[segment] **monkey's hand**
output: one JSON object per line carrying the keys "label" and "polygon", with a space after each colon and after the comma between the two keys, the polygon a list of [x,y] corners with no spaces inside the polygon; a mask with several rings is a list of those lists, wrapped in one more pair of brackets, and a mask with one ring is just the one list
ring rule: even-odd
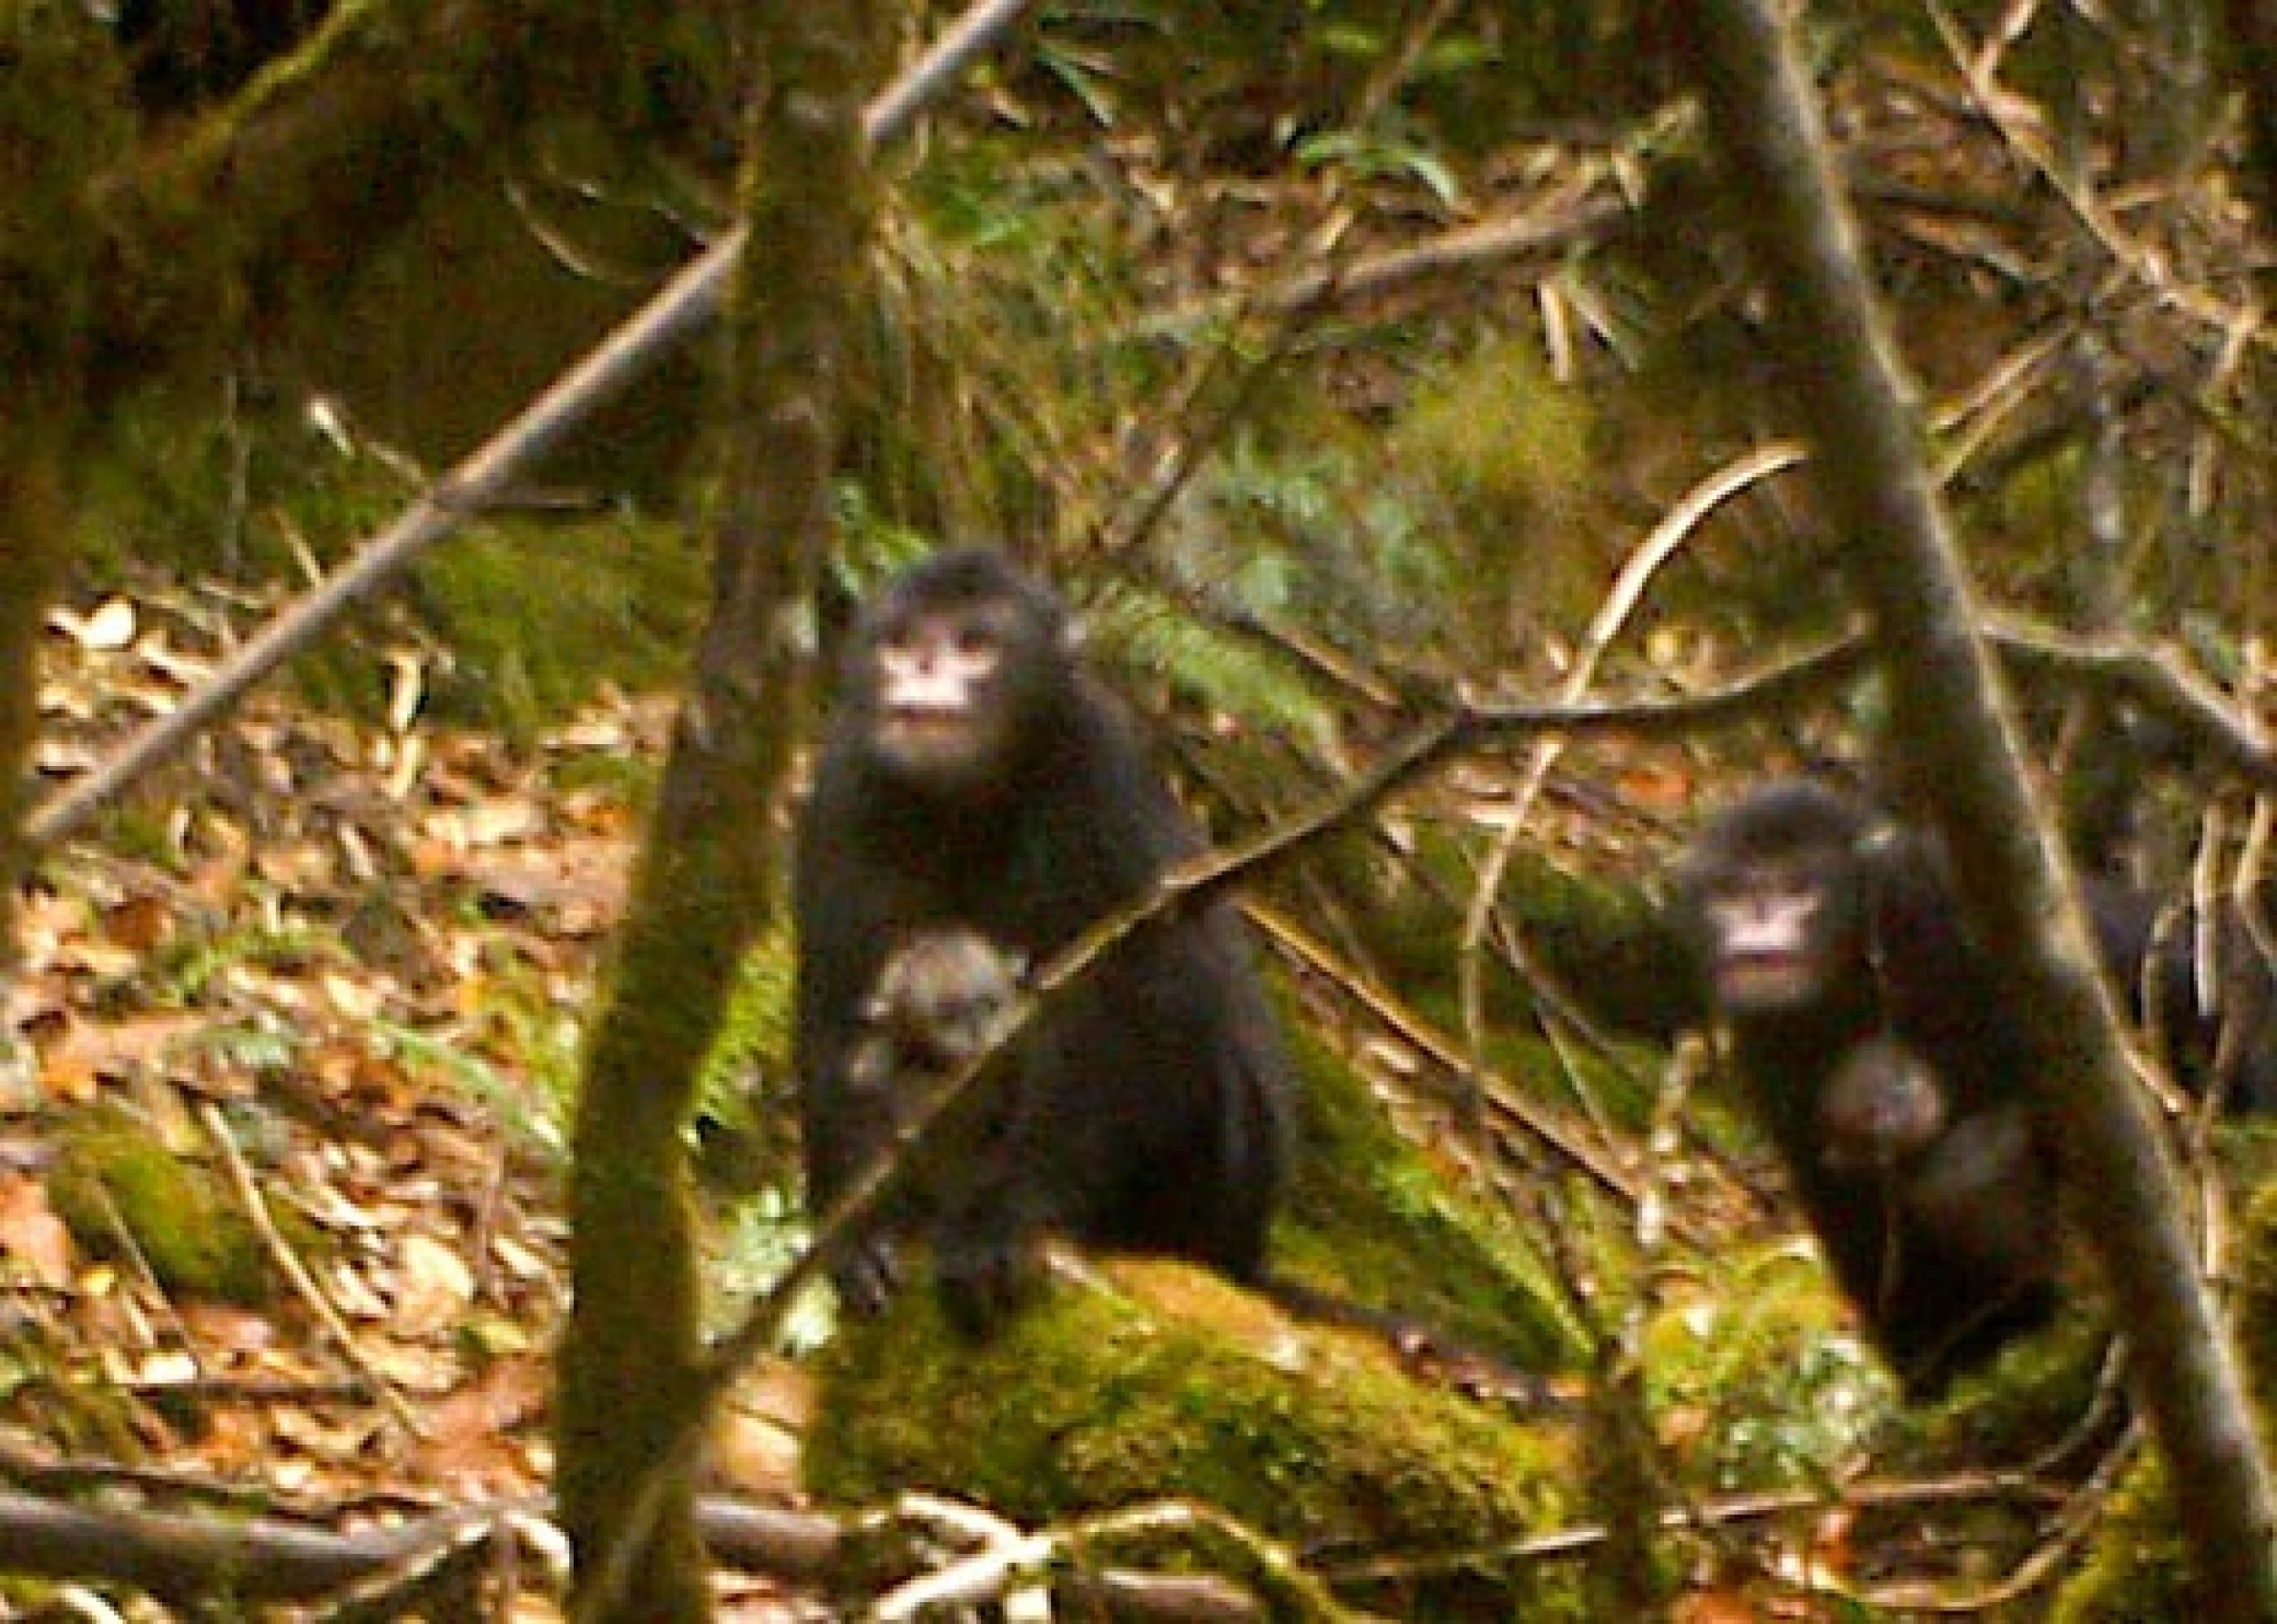
{"label": "monkey's hand", "polygon": [[936,1284],[944,1311],[958,1332],[975,1340],[985,1339],[1034,1293],[1042,1274],[1038,1249],[1032,1233],[994,1232],[988,1234],[943,1238],[936,1245]]}
{"label": "monkey's hand", "polygon": [[890,1237],[877,1236],[860,1242],[832,1272],[832,1279],[842,1312],[863,1319],[880,1314],[906,1282],[906,1264],[898,1243]]}

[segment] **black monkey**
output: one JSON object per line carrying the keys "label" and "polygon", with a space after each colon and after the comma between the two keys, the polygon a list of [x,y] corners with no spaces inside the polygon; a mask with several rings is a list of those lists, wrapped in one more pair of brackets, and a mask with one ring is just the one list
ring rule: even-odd
{"label": "black monkey", "polygon": [[[794,1030],[811,1207],[824,1211],[884,1145],[895,1122],[893,1094],[874,1088],[873,1014],[893,981],[893,955],[912,944],[967,932],[998,955],[1038,964],[1098,919],[1144,896],[1169,865],[1200,846],[1123,709],[1076,660],[1058,598],[994,549],[961,548],[937,554],[892,579],[864,608],[851,634],[838,700],[798,828],[793,883],[800,955]],[[932,1242],[943,1300],[959,1323],[983,1330],[1016,1300],[1027,1277],[1035,1239],[1047,1230],[1092,1246],[1191,1258],[1245,1282],[1261,1277],[1267,1224],[1283,1180],[1290,1078],[1236,914],[1220,903],[1151,922],[1048,1006],[1018,1043],[1006,1095],[983,1140],[960,1158],[916,1225]],[[856,1312],[875,1311],[900,1283],[892,1224],[834,1271],[842,1300]]]}
{"label": "black monkey", "polygon": [[1782,781],[1757,790],[1710,822],[1678,868],[1677,912],[1759,1111],[1836,1274],[1910,1394],[1925,1396],[2050,1315],[2057,1301],[2057,1171],[2053,1151],[2026,1083],[2024,1046],[1976,948],[1963,931],[1936,849],[1861,802],[1813,781]]}
{"label": "black monkey", "polygon": [[2227,1112],[2256,1114],[2277,1110],[2277,973],[2265,935],[2237,903],[2225,898],[2204,921],[2190,906],[2169,906],[2150,894],[2107,873],[2082,875],[2082,893],[2106,966],[2136,1022],[2158,1039],[2175,1079],[2192,1094],[2211,1098]]}

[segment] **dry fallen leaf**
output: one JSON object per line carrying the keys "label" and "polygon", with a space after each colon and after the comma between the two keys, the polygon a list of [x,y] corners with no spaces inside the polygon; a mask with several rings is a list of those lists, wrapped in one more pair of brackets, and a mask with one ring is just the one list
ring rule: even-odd
{"label": "dry fallen leaf", "polygon": [[421,1469],[465,1491],[495,1491],[525,1482],[531,1470],[527,1444],[516,1431],[543,1416],[551,1380],[543,1359],[516,1359],[495,1364],[475,1382],[421,1408],[422,1434],[414,1448]]}
{"label": "dry fallen leaf", "polygon": [[1670,1608],[1670,1624],[1756,1624],[1762,1615],[1744,1595],[1732,1590],[1702,1590],[1690,1593],[1678,1599]]}
{"label": "dry fallen leaf", "polygon": [[22,1174],[0,1175],[0,1256],[5,1256],[13,1270],[40,1285],[59,1289],[68,1286],[73,1279],[73,1247],[67,1228],[50,1208],[44,1182]]}
{"label": "dry fallen leaf", "polygon": [[94,1081],[103,1078],[122,1078],[158,1072],[180,1043],[202,1030],[208,1022],[200,1015],[167,1010],[104,1022],[76,1016],[66,1019],[57,1037],[41,1045],[41,1080],[50,1097],[78,1101],[89,1097]]}
{"label": "dry fallen leaf", "polygon": [[66,608],[58,607],[50,613],[50,624],[86,650],[108,652],[125,649],[134,640],[138,619],[135,606],[125,598],[114,597],[104,601],[84,618]]}
{"label": "dry fallen leaf", "polygon": [[390,1328],[406,1337],[430,1336],[451,1329],[463,1316],[475,1293],[475,1284],[471,1270],[456,1251],[430,1237],[416,1234],[404,1238],[397,1251],[398,1272]]}
{"label": "dry fallen leaf", "polygon": [[104,910],[101,923],[107,937],[122,947],[145,955],[160,945],[171,932],[175,911],[166,897],[147,891],[126,898]]}

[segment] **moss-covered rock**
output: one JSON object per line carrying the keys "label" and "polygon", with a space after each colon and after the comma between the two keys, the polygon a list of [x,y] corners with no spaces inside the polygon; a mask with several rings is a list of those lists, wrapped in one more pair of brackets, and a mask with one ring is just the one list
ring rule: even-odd
{"label": "moss-covered rock", "polygon": [[[1031,1524],[1170,1496],[1202,1502],[1297,1551],[1447,1552],[1493,1547],[1564,1520],[1580,1476],[1567,1429],[1533,1425],[1407,1373],[1380,1337],[1293,1322],[1264,1298],[1180,1264],[1120,1261],[1107,1264],[1115,1290],[1058,1287],[985,1346],[960,1341],[942,1321],[928,1290],[911,1290],[882,1323],[846,1324],[820,1363],[820,1410],[807,1443],[807,1477],[825,1496],[866,1504],[916,1487],[971,1499]],[[1384,1309],[1536,1373],[1573,1365],[1582,1337],[1551,1272],[1519,1235],[1400,1131],[1362,1076],[1291,1020],[1286,1034],[1302,1088],[1296,1176],[1272,1240],[1277,1273]],[[1575,1571],[1518,1572],[1470,1562],[1390,1597],[1401,1617],[1555,1616],[1579,1590]],[[1314,1616],[1301,1600],[1279,1598],[1282,1617]]]}
{"label": "moss-covered rock", "polygon": [[269,1301],[274,1282],[264,1243],[220,1170],[179,1154],[150,1127],[121,1108],[100,1105],[77,1115],[61,1131],[48,1186],[49,1199],[78,1243],[96,1255],[116,1255],[130,1244],[168,1290],[258,1306]]}
{"label": "moss-covered rock", "polygon": [[[1198,1500],[1297,1550],[1434,1553],[1488,1550],[1569,1518],[1579,1474],[1566,1429],[1522,1423],[1463,1396],[1411,1380],[1375,1341],[1292,1323],[1256,1296],[1180,1264],[1118,1262],[1109,1267],[1110,1289],[1058,1283],[992,1340],[975,1345],[951,1332],[927,1292],[908,1292],[883,1320],[845,1328],[821,1364],[824,1380],[804,1459],[809,1486],[830,1499],[867,1504],[912,1488],[975,1499],[1033,1524],[1171,1496]],[[1565,1569],[1479,1564],[1403,1587],[1397,1609],[1404,1617],[1578,1617],[1578,1576]]]}

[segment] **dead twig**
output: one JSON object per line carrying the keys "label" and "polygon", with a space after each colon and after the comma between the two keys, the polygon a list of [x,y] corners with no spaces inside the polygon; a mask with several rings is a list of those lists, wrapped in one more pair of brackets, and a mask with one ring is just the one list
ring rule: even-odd
{"label": "dead twig", "polygon": [[220,1153],[243,1209],[280,1272],[338,1348],[358,1379],[381,1399],[398,1422],[416,1436],[423,1431],[408,1400],[365,1359],[344,1320],[274,1222],[265,1197],[218,1106],[206,1101],[196,1108],[199,1120]]}

